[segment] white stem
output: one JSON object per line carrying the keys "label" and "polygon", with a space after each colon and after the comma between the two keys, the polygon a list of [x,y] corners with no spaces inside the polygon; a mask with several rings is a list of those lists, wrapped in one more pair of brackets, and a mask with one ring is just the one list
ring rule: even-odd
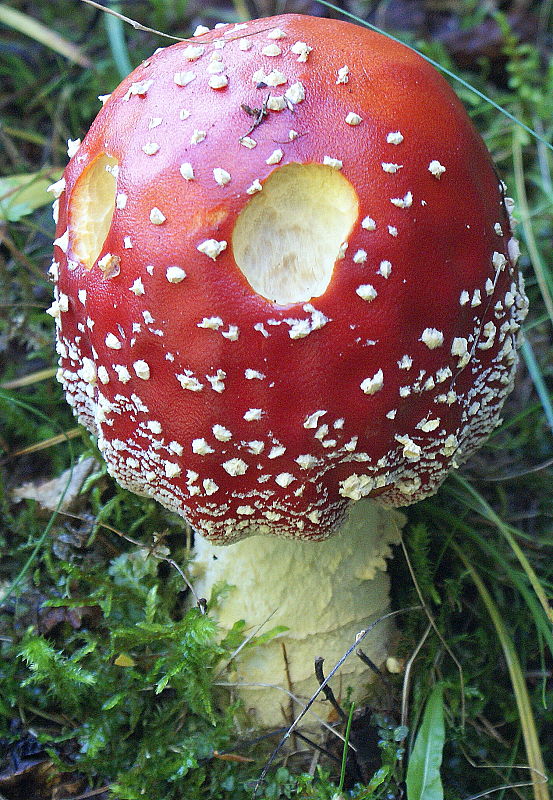
{"label": "white stem", "polygon": [[[389,604],[389,579],[386,573],[386,558],[391,557],[390,544],[398,542],[404,519],[401,513],[375,505],[365,498],[353,505],[346,521],[332,537],[322,542],[297,541],[271,536],[252,537],[225,547],[217,546],[197,536],[195,565],[195,589],[201,597],[210,598],[213,587],[226,583],[232,586],[214,610],[223,635],[240,619],[245,620],[249,635],[283,625],[290,629],[262,646],[243,649],[233,661],[226,680],[236,685],[236,693],[243,700],[255,726],[276,727],[290,721],[302,708],[296,703],[291,707],[290,693],[305,702],[318,687],[314,672],[314,660],[320,656],[324,658],[326,675],[355,639],[356,635],[385,613]],[[353,699],[362,699],[367,685],[375,675],[357,656],[351,655],[331,684],[337,697],[343,697],[351,686]],[[389,654],[394,638],[393,621],[387,620],[378,624],[363,643],[363,650],[376,665],[381,665]],[[327,702],[318,701],[312,709],[325,720],[331,710]]]}

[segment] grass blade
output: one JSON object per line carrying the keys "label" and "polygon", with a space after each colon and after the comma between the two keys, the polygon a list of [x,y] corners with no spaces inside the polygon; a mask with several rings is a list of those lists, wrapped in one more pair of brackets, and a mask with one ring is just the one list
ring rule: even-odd
{"label": "grass blade", "polygon": [[412,752],[409,759],[406,778],[407,794],[407,800],[443,800],[443,787],[440,774],[440,769],[445,738],[445,733],[443,703],[443,687],[438,683],[433,689],[426,704],[422,723],[418,732]]}
{"label": "grass blade", "polygon": [[78,47],[33,18],[15,9],[10,8],[4,4],[0,4],[0,23],[18,31],[83,67],[91,67],[92,63],[81,51]]}
{"label": "grass blade", "polygon": [[535,800],[550,800],[545,769],[528,691],[520,664],[512,641],[507,632],[499,611],[481,578],[460,548],[452,541],[452,546],[470,574],[473,581],[476,586],[497,633],[506,661],[513,689],[522,731],[528,764],[531,771],[532,788]]}

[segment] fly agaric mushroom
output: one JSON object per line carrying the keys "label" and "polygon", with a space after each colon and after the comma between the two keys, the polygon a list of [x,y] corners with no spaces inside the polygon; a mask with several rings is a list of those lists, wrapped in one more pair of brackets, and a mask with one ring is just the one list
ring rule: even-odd
{"label": "fly agaric mushroom", "polygon": [[[434,493],[450,470],[462,464],[498,424],[501,406],[513,383],[518,333],[528,305],[516,265],[518,249],[509,217],[509,203],[482,141],[447,82],[411,49],[348,23],[296,14],[219,27],[162,50],[140,65],[108,98],[82,144],[73,142],[64,178],[54,186],[58,222],[53,269],[60,380],[79,420],[95,434],[111,474],[122,485],[183,515],[200,535],[220,545],[262,533],[319,543],[340,528],[354,501],[372,497],[382,506],[403,506]],[[239,546],[262,553],[258,536]],[[270,576],[261,591],[272,592]]]}

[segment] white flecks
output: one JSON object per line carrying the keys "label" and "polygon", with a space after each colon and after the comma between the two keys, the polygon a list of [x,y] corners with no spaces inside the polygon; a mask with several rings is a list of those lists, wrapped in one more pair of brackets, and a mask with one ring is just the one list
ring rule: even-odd
{"label": "white flecks", "polygon": [[167,281],[174,284],[179,283],[186,277],[186,272],[181,267],[175,266],[169,266],[166,271],[166,277]]}
{"label": "white flecks", "polygon": [[293,104],[298,104],[302,102],[305,98],[305,88],[301,82],[297,81],[288,88],[285,93],[284,96],[287,100]]}
{"label": "white flecks", "polygon": [[133,368],[137,376],[138,377],[143,380],[148,380],[150,377],[150,368],[148,364],[143,360],[138,360],[133,363]]}
{"label": "white flecks", "polygon": [[213,169],[213,176],[216,183],[220,186],[224,186],[231,181],[231,176],[229,172],[224,169],[218,167]]}
{"label": "white flecks", "polygon": [[390,174],[394,174],[398,172],[404,166],[396,163],[386,162],[382,162],[381,167],[384,172]]}
{"label": "white flecks", "polygon": [[250,505],[238,505],[236,511],[237,514],[243,516],[250,516],[255,514],[255,509]]}
{"label": "white flecks", "polygon": [[154,81],[150,79],[146,80],[132,83],[125,95],[123,99],[128,101],[131,96],[145,96],[152,85]]}
{"label": "white flecks", "polygon": [[451,434],[446,439],[443,447],[441,452],[448,457],[452,456],[458,448],[458,441],[455,435]]}
{"label": "white flecks", "polygon": [[119,256],[110,253],[106,253],[97,263],[99,269],[103,272],[106,277],[113,277],[119,273],[120,265],[121,260]]}
{"label": "white flecks", "polygon": [[234,458],[222,463],[222,466],[229,475],[234,477],[244,475],[248,468],[248,464],[239,458]]}
{"label": "white flecks", "polygon": [[410,356],[406,354],[397,362],[399,369],[408,370],[412,367],[413,360]]}
{"label": "white flecks", "polygon": [[165,476],[168,478],[173,478],[179,476],[181,472],[180,466],[176,463],[168,461],[164,461],[164,466]]}
{"label": "white flecks", "polygon": [[204,437],[192,440],[192,449],[193,453],[200,455],[206,455],[214,452],[214,450],[208,443]]}
{"label": "white flecks", "polygon": [[361,224],[362,228],[369,231],[373,231],[376,230],[376,223],[374,219],[369,216],[367,216],[362,220]]}
{"label": "white flecks", "polygon": [[219,424],[215,424],[212,428],[213,433],[216,439],[221,442],[227,442],[232,438],[232,434],[230,430],[223,426]]}
{"label": "white flecks", "polygon": [[260,380],[265,379],[266,375],[260,371],[248,368],[249,369],[245,369],[244,374],[246,379],[251,380],[256,379]]}
{"label": "white flecks", "polygon": [[278,56],[282,54],[281,48],[276,44],[271,44],[263,47],[261,51],[263,56],[274,57]]}
{"label": "white flecks", "polygon": [[410,461],[419,461],[421,457],[422,451],[421,447],[414,442],[410,437],[397,435],[393,438],[403,446],[403,456]]}
{"label": "white flecks", "polygon": [[241,38],[239,41],[239,49],[242,51],[246,51],[250,50],[252,46],[252,42],[250,39],[246,38]]}
{"label": "white flecks", "polygon": [[323,164],[331,167],[337,170],[341,170],[343,166],[343,162],[340,160],[330,156],[326,155],[323,158]]}
{"label": "white flecks", "polygon": [[480,305],[481,305],[481,293],[480,289],[475,289],[471,300],[471,307],[476,307]]}
{"label": "white flecks", "polygon": [[380,368],[373,377],[368,377],[361,382],[360,387],[362,391],[366,394],[371,395],[377,392],[382,389],[383,385],[383,372]]}
{"label": "white flecks", "polygon": [[374,479],[367,475],[352,474],[346,479],[340,482],[339,487],[339,494],[344,497],[356,501],[368,495],[374,487]]}
{"label": "white flecks", "polygon": [[117,193],[116,198],[116,208],[119,210],[124,210],[126,207],[128,198],[126,194],[122,193]]}
{"label": "white flecks", "polygon": [[208,496],[210,496],[217,492],[219,488],[218,484],[211,478],[207,478],[202,481],[202,485],[205,493]]}
{"label": "white flecks", "polygon": [[470,295],[468,291],[466,290],[462,290],[459,299],[459,304],[462,306],[466,305],[470,300]]}
{"label": "white flecks", "polygon": [[146,309],[142,311],[142,314],[145,324],[150,325],[155,323],[155,320],[151,313],[151,312]]}
{"label": "white flecks", "polygon": [[223,326],[224,322],[220,317],[213,316],[215,317],[204,317],[200,323],[197,323],[197,327],[205,329],[216,330]]}
{"label": "white flecks", "polygon": [[275,459],[283,455],[286,451],[286,447],[281,445],[277,445],[272,447],[268,455],[268,459]]}
{"label": "white flecks", "polygon": [[494,283],[489,277],[486,281],[485,286],[486,295],[489,296],[493,295],[494,289]]}
{"label": "white flecks", "polygon": [[240,333],[238,326],[230,324],[227,331],[222,331],[221,334],[223,337],[230,341],[237,341],[239,337]]}
{"label": "white flecks", "polygon": [[129,371],[126,366],[122,365],[114,365],[114,369],[117,375],[119,380],[124,384],[128,383],[131,379],[131,375]]}
{"label": "white flecks", "polygon": [[67,229],[62,235],[54,240],[53,244],[61,249],[65,253],[67,252],[69,241],[69,233]]}
{"label": "white flecks", "polygon": [[286,100],[284,96],[274,95],[270,95],[267,101],[266,105],[267,109],[273,111],[278,112],[284,110],[287,106]]}
{"label": "white flecks", "polygon": [[275,482],[283,488],[287,488],[295,479],[293,475],[287,472],[283,472],[275,476]]}
{"label": "white flecks", "polygon": [[301,41],[297,41],[292,45],[290,49],[293,54],[298,55],[297,61],[301,63],[305,63],[307,61],[309,54],[312,50],[312,47]]}
{"label": "white flecks", "polygon": [[431,432],[435,430],[439,427],[440,423],[440,418],[436,418],[432,419],[423,419],[415,426],[426,433]]}
{"label": "white flecks", "polygon": [[194,145],[198,144],[204,141],[207,135],[206,131],[195,129],[190,139],[190,143]]}
{"label": "white flecks", "polygon": [[155,128],[162,124],[163,120],[161,117],[154,117],[149,120],[148,127],[150,130]]}
{"label": "white flecks", "polygon": [[[222,61],[222,55],[219,53],[213,52],[211,61],[207,67],[207,71],[209,75],[213,75],[218,74],[224,72],[226,68]],[[217,58],[213,58],[214,55]]]}
{"label": "white flecks", "polygon": [[82,367],[78,370],[78,374],[86,383],[93,384],[96,382],[97,376],[96,370],[96,366],[93,360],[87,357],[83,357],[82,362]]}
{"label": "white flecks", "polygon": [[274,150],[268,158],[267,158],[265,163],[268,165],[274,165],[280,163],[284,155],[283,150],[279,148]]}
{"label": "white flecks", "polygon": [[319,410],[307,416],[303,423],[303,427],[307,429],[314,429],[318,427],[318,421],[320,417],[324,416],[327,412],[326,410]]}
{"label": "white flecks", "polygon": [[357,250],[353,257],[353,262],[357,264],[365,263],[367,260],[367,253],[364,249],[360,249],[358,250]]}
{"label": "white flecks", "polygon": [[298,138],[299,134],[296,130],[292,129],[290,129],[289,132],[288,137],[290,141],[293,141]]}
{"label": "white flecks", "polygon": [[428,166],[428,170],[432,175],[438,179],[440,179],[441,175],[447,170],[438,160],[432,160]]}
{"label": "white flecks", "polygon": [[318,463],[317,458],[312,455],[308,454],[300,454],[295,460],[301,469],[308,469],[316,467]]}
{"label": "white flecks", "polygon": [[68,139],[67,142],[67,154],[70,159],[75,155],[79,148],[81,144],[81,140],[82,139],[78,138],[74,140]]}
{"label": "white flecks", "polygon": [[272,30],[267,34],[267,38],[273,40],[277,40],[281,39],[286,38],[286,34],[283,30],[279,28],[276,28]]}
{"label": "white flecks", "polygon": [[160,149],[160,145],[155,142],[148,142],[142,146],[142,149],[145,154],[151,156],[155,155]]}
{"label": "white flecks", "polygon": [[220,369],[218,369],[215,375],[206,375],[206,379],[207,379],[211,386],[212,390],[218,393],[222,393],[225,389],[225,385],[224,380],[226,377],[226,372]]}
{"label": "white flecks", "polygon": [[444,339],[444,333],[434,328],[426,328],[422,333],[419,341],[423,342],[428,348],[432,350],[443,345]]}
{"label": "white flecks", "polygon": [[113,333],[108,333],[105,338],[105,344],[109,349],[118,350],[122,348],[122,344]]}
{"label": "white flecks", "polygon": [[394,420],[397,414],[397,409],[393,409],[386,413],[385,417],[391,420]]}
{"label": "white flecks", "polygon": [[347,84],[349,80],[349,75],[350,71],[348,66],[344,64],[344,66],[340,68],[337,72],[337,77],[336,84]]}
{"label": "white flecks", "polygon": [[195,61],[200,58],[203,54],[205,50],[205,45],[194,45],[190,44],[180,52],[187,60],[191,61]]}
{"label": "white flecks", "polygon": [[209,27],[199,24],[196,28],[193,33],[193,37],[201,36],[209,32],[210,31]]}
{"label": "white flecks", "polygon": [[263,414],[262,409],[256,408],[251,408],[243,414],[243,419],[248,422],[256,421],[260,420]]}
{"label": "white flecks", "polygon": [[187,109],[183,108],[179,110],[179,118],[182,122],[183,121],[189,118],[191,114],[191,112]]}
{"label": "white flecks", "polygon": [[501,252],[494,251],[492,258],[492,263],[496,270],[501,271],[504,269],[507,263],[507,260],[504,254],[500,253]]}
{"label": "white flecks", "polygon": [[101,364],[98,368],[97,372],[98,378],[102,384],[106,385],[109,381],[109,374],[105,366]]}
{"label": "white flecks", "polygon": [[388,225],[387,228],[389,234],[394,237],[397,237],[398,233],[398,231],[397,227],[390,225]]}
{"label": "white flecks", "polygon": [[201,391],[205,386],[195,377],[189,372],[185,372],[184,374],[177,374],[176,377],[180,384],[182,388],[188,390],[196,392]]}
{"label": "white flecks", "polygon": [[111,93],[107,94],[101,95],[98,96],[98,100],[102,103],[102,107],[108,101],[111,96]]}
{"label": "white flecks", "polygon": [[408,191],[403,198],[391,198],[390,201],[396,207],[404,209],[412,206],[413,198],[412,192]]}
{"label": "white flecks", "polygon": [[259,332],[263,335],[264,338],[268,338],[269,334],[264,326],[265,325],[261,322],[253,324],[253,329]]}
{"label": "white flecks", "polygon": [[[516,238],[511,237],[508,242],[508,254],[514,265],[516,265],[520,256],[520,247],[519,242]],[[502,265],[497,268],[500,270],[504,268],[505,264]]]}
{"label": "white flecks", "polygon": [[132,241],[130,236],[125,236],[123,240],[123,243],[124,249],[132,249],[133,246]]}
{"label": "white flecks", "polygon": [[214,239],[209,239],[204,241],[197,246],[197,250],[215,261],[220,254],[227,248],[227,242],[223,240],[221,242]]}
{"label": "white flecks", "polygon": [[155,207],[151,209],[149,216],[150,222],[155,225],[159,225],[163,224],[166,220],[165,216],[159,208]]}
{"label": "white flecks", "polygon": [[259,455],[264,451],[265,445],[263,441],[257,440],[254,440],[247,442],[247,448],[250,453],[254,455]]}
{"label": "white flecks", "polygon": [[191,83],[196,77],[195,73],[191,71],[179,71],[174,74],[173,78],[174,82],[177,86],[184,87]]}
{"label": "white flecks", "polygon": [[391,262],[387,260],[382,260],[376,273],[387,279],[390,275],[392,270],[392,266]]}
{"label": "white flecks", "polygon": [[495,233],[499,236],[503,236],[503,230],[501,225],[502,224],[498,222],[494,224],[494,229]]}
{"label": "white flecks", "polygon": [[53,194],[55,199],[58,199],[62,194],[65,189],[66,183],[63,177],[61,179],[53,183],[47,187],[46,191],[47,191]]}
{"label": "white flecks", "polygon": [[162,433],[162,426],[160,422],[155,420],[151,420],[146,423],[146,427],[153,433],[156,435],[158,435]]}
{"label": "white flecks", "polygon": [[195,176],[193,168],[191,162],[184,162],[179,166],[179,171],[181,175],[184,179],[188,181],[193,180]]}
{"label": "white flecks", "polygon": [[262,185],[259,180],[260,179],[255,179],[250,186],[245,190],[248,195],[252,195],[260,191],[262,191]]}
{"label": "white flecks", "polygon": [[390,132],[387,134],[386,141],[389,144],[399,145],[403,142],[404,138],[400,131],[396,131],[394,132]]}
{"label": "white flecks", "polygon": [[468,362],[469,358],[468,343],[467,339],[464,337],[454,337],[451,347],[451,355],[459,357],[460,361],[457,367],[465,366]]}
{"label": "white flecks", "polygon": [[377,292],[375,288],[370,284],[364,284],[356,287],[356,293],[359,297],[365,301],[370,302],[374,300],[377,296]]}
{"label": "white flecks", "polygon": [[248,136],[244,136],[239,139],[241,145],[247,148],[248,149],[252,149],[256,147],[257,146],[257,142],[252,137]]}
{"label": "white flecks", "polygon": [[177,455],[181,456],[184,450],[183,446],[178,442],[173,440],[169,443],[168,448]]}
{"label": "white flecks", "polygon": [[209,79],[208,83],[209,87],[215,90],[219,90],[224,88],[228,85],[229,81],[227,76],[223,74],[213,74]]}
{"label": "white flecks", "polygon": [[358,114],[350,110],[346,116],[345,121],[348,125],[353,126],[358,126],[362,121],[362,117]]}

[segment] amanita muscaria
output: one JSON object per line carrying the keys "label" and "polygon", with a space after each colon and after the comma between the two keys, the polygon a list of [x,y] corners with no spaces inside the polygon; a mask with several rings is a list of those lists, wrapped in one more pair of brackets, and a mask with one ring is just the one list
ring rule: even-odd
{"label": "amanita muscaria", "polygon": [[[54,187],[58,219],[53,268],[60,380],[79,420],[95,434],[111,474],[127,489],[153,498],[185,517],[204,538],[221,545],[259,534],[319,542],[340,528],[353,501],[371,497],[387,507],[409,504],[435,492],[449,471],[466,460],[498,423],[501,406],[513,383],[518,335],[527,304],[517,267],[518,247],[511,230],[509,203],[483,143],[445,79],[409,48],[349,23],[295,14],[198,30],[191,40],[163,49],[141,64],[108,98],[81,145],[73,142],[64,178]],[[265,574],[263,594],[271,592],[271,566],[261,566],[265,540],[256,536],[248,542]],[[240,593],[240,565],[229,548],[230,569]],[[323,590],[326,571],[323,557],[316,583]],[[356,613],[365,618],[375,612],[360,602]],[[388,537],[397,538],[398,524],[392,515]]]}

